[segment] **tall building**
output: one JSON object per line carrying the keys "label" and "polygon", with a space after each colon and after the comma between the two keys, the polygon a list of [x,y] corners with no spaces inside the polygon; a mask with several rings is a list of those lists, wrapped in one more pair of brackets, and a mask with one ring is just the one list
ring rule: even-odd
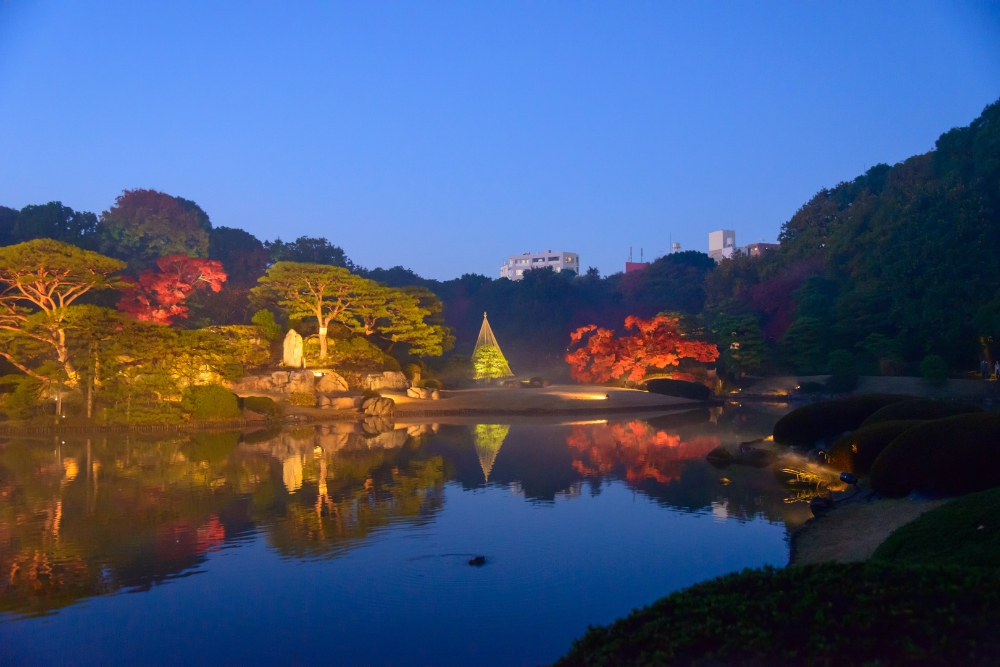
{"label": "tall building", "polygon": [[736,248],[735,239],[737,233],[733,230],[717,230],[709,233],[709,256],[718,262],[722,259],[731,257]]}
{"label": "tall building", "polygon": [[539,268],[552,267],[556,273],[566,270],[571,270],[580,276],[579,255],[575,253],[563,252],[554,252],[547,250],[542,253],[525,253],[521,255],[509,256],[501,266],[500,277],[512,280],[521,280],[525,271]]}

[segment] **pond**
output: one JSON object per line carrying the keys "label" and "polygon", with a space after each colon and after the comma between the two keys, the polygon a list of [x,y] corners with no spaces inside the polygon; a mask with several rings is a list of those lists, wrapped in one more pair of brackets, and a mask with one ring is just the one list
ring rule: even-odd
{"label": "pond", "polygon": [[397,665],[534,665],[553,661],[592,624],[606,623],[677,589],[742,568],[787,564],[789,535],[810,516],[808,505],[777,481],[770,468],[713,468],[704,458],[714,447],[765,436],[786,408],[731,406],[685,413],[573,422],[524,418],[503,423],[409,424],[373,437],[354,432],[351,424],[314,425],[251,433],[210,432],[164,437],[79,437],[7,438],[0,441],[0,651],[4,665],[264,664]]}

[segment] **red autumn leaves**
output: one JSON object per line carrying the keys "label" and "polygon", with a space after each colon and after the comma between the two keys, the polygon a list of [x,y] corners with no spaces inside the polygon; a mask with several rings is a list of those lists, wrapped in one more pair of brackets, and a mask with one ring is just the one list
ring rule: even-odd
{"label": "red autumn leaves", "polygon": [[158,271],[146,270],[141,273],[138,282],[128,279],[129,285],[123,289],[123,296],[117,304],[119,309],[138,320],[170,325],[175,319],[187,317],[188,309],[185,303],[188,297],[198,289],[209,289],[218,293],[227,277],[220,261],[191,258],[184,254],[176,254],[157,259]]}
{"label": "red autumn leaves", "polygon": [[650,367],[662,369],[668,366],[678,366],[681,358],[690,358],[703,362],[715,361],[719,354],[716,345],[687,339],[678,332],[677,319],[663,316],[646,319],[630,316],[625,321],[625,329],[636,333],[615,339],[615,331],[591,325],[579,328],[570,335],[572,344],[580,343],[586,335],[591,334],[582,346],[566,355],[565,359],[570,365],[572,378],[581,382],[599,383],[623,377],[634,382],[641,381]]}

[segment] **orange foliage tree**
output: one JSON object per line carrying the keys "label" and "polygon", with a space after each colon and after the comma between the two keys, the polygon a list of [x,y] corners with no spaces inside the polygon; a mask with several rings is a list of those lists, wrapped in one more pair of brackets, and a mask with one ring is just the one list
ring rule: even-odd
{"label": "orange foliage tree", "polygon": [[678,319],[664,316],[646,319],[630,316],[625,321],[625,330],[636,332],[616,339],[614,331],[591,325],[579,328],[571,334],[572,345],[579,343],[590,333],[585,343],[565,356],[565,360],[570,364],[572,377],[581,382],[602,382],[623,377],[634,382],[640,381],[651,367],[662,369],[668,366],[678,366],[681,358],[690,358],[703,362],[711,362],[718,358],[718,350],[715,345],[685,338],[678,332]]}

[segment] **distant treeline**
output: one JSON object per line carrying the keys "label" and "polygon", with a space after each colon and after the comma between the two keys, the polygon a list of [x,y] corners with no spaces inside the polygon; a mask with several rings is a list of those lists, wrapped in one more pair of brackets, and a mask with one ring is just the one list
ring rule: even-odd
{"label": "distant treeline", "polygon": [[[447,281],[427,280],[402,267],[368,269],[353,264],[342,249],[324,238],[301,237],[293,241],[262,241],[242,229],[212,226],[206,213],[194,202],[149,190],[129,192],[127,211],[120,202],[100,215],[72,210],[58,202],[16,210],[0,207],[0,246],[37,238],[54,238],[124,260],[133,273],[149,267],[159,256],[175,251],[221,261],[229,277],[220,293],[202,292],[193,297],[188,326],[248,323],[255,310],[248,291],[275,261],[313,262],[340,266],[393,287],[423,286],[435,293],[444,304],[444,319],[456,337],[455,355],[470,355],[485,311],[516,374],[561,368],[570,332],[585,323],[620,329],[626,316],[677,313],[687,334],[720,343],[722,365],[729,373],[826,373],[832,354],[842,368],[846,357],[863,373],[910,374],[927,354],[943,355],[955,372],[975,367],[982,356],[993,358],[1000,342],[1000,102],[991,105],[970,126],[951,130],[938,139],[935,150],[894,165],[876,165],[856,179],[819,192],[782,226],[779,248],[754,258],[738,256],[716,264],[703,253],[687,251],[659,258],[643,271],[601,277],[595,268],[582,275],[545,269],[530,271],[518,282],[471,274]],[[149,235],[135,234],[134,216],[141,216]]]}

